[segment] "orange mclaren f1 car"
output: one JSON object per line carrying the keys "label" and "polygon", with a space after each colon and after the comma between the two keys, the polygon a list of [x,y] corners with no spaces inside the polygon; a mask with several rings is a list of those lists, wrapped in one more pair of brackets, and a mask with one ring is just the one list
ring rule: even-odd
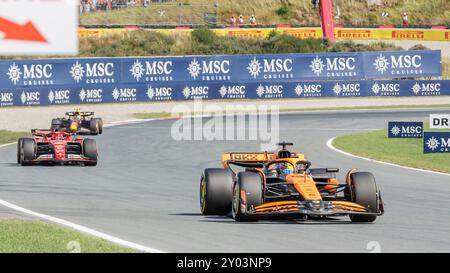
{"label": "orange mclaren f1 car", "polygon": [[[228,215],[231,211],[233,218],[237,221],[256,221],[265,216],[287,216],[299,219],[321,219],[331,216],[349,216],[352,222],[372,222],[385,212],[380,192],[376,184],[374,176],[368,172],[362,172],[352,169],[347,174],[345,184],[339,184],[336,177],[337,168],[310,168],[311,164],[302,154],[292,153],[285,148],[294,144],[282,142],[278,144],[283,147],[276,153],[223,153],[222,160],[224,168],[211,168],[205,169],[202,175],[200,185],[200,199],[201,211],[203,215]],[[237,173],[231,166],[244,168],[245,170]]]}

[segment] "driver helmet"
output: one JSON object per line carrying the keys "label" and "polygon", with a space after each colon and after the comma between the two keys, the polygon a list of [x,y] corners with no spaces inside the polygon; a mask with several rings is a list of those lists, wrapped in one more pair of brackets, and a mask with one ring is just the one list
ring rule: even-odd
{"label": "driver helmet", "polygon": [[74,116],[75,118],[79,118],[79,117],[81,114],[80,108],[76,108],[74,111]]}
{"label": "driver helmet", "polygon": [[274,171],[276,171],[280,174],[293,174],[294,172],[294,168],[292,164],[288,162],[280,162],[275,164],[274,164],[271,166],[270,166],[269,170]]}

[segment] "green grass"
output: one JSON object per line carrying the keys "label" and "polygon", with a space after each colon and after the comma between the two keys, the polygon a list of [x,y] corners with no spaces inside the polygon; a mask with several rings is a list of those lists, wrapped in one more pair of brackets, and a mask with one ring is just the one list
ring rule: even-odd
{"label": "green grass", "polygon": [[[374,109],[372,110],[381,109],[405,109],[428,108],[450,108],[450,104],[442,104],[440,105],[404,105],[382,106],[366,106],[344,107],[339,107],[317,108],[304,108],[280,109],[280,112],[292,112],[315,111],[339,110],[355,110],[362,109],[360,110],[369,109],[367,110]],[[160,118],[171,117],[171,113],[165,112],[160,113],[133,113],[133,117],[137,119],[147,119]],[[194,113],[194,115],[201,114],[201,113]],[[220,100],[217,100],[217,102],[221,102]],[[237,101],[242,101],[240,100],[234,100]],[[224,102],[227,100],[223,100],[225,101],[221,101]],[[241,100],[244,101],[246,100]]]}
{"label": "green grass", "polygon": [[171,115],[172,114],[165,112],[161,112],[163,113],[134,113],[133,116],[134,118],[139,119],[148,119],[161,118],[170,117]]}
{"label": "green grass", "polygon": [[[387,129],[386,129],[337,137],[332,144],[337,148],[352,154],[369,158],[411,167],[448,173],[450,173],[450,154],[423,154],[423,139],[389,139]],[[430,131],[427,125],[425,125],[427,131]]]}
{"label": "green grass", "polygon": [[0,130],[0,145],[17,141],[18,138],[26,136],[29,136],[30,134],[26,132],[13,132],[5,130]]}
{"label": "green grass", "polygon": [[[401,12],[408,11],[410,24],[448,24],[450,16],[450,0],[408,0],[382,1],[382,6],[368,6],[366,0],[333,0],[333,8],[336,15],[338,5],[340,10],[340,18],[335,20],[339,24],[401,24]],[[108,11],[99,11],[80,15],[80,24],[205,24],[205,13],[215,13],[214,0],[173,0],[161,5],[153,4],[146,8],[139,7]],[[218,23],[227,25],[231,15],[237,16],[242,13],[247,23],[250,15],[255,14],[258,24],[277,24],[281,23],[300,24],[320,24],[320,19],[317,10],[312,9],[311,0],[249,0],[245,1],[239,0],[219,0],[218,15]],[[381,12],[389,12],[389,18],[381,17]],[[158,12],[165,10],[165,16],[161,17]]]}
{"label": "green grass", "polygon": [[130,253],[135,251],[114,244],[102,239],[80,233],[74,230],[56,225],[37,220],[26,220],[4,219],[0,221],[0,253],[67,253],[73,251],[72,245],[79,245],[79,252],[88,253]]}

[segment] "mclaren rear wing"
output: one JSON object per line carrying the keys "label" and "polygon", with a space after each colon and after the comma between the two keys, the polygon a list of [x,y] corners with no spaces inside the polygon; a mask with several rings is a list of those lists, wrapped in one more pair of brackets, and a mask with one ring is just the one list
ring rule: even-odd
{"label": "mclaren rear wing", "polygon": [[276,158],[275,154],[271,153],[264,152],[254,153],[237,153],[231,152],[233,153],[223,153],[222,156],[222,162],[224,167],[227,168],[230,164],[234,164],[244,166],[249,165],[247,166],[252,166],[265,163],[273,160]]}
{"label": "mclaren rear wing", "polygon": [[[227,168],[231,164],[242,166],[254,167],[254,166],[266,163],[277,159],[277,155],[275,153],[261,152],[248,153],[238,152],[234,152],[230,153],[222,153],[222,162],[224,167]],[[300,159],[298,160],[304,159],[304,156],[300,154],[292,153],[291,157]]]}

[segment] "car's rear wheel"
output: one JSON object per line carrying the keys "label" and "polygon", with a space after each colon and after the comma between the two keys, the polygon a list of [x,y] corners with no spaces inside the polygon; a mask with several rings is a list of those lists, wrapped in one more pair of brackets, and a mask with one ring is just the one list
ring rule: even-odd
{"label": "car's rear wheel", "polygon": [[232,198],[233,176],[231,171],[227,169],[221,168],[207,168],[204,172],[201,178],[200,187],[200,199],[201,213],[204,215],[226,215],[231,211]]}
{"label": "car's rear wheel", "polygon": [[99,119],[95,118],[94,118],[90,120],[90,125],[89,123],[90,130],[90,134],[95,135],[99,134],[100,130],[100,123]]}
{"label": "car's rear wheel", "polygon": [[95,140],[93,139],[85,139],[83,142],[83,153],[84,157],[91,161],[89,161],[84,163],[86,167],[87,166],[95,166],[97,165],[98,157],[98,152]]}
{"label": "car's rear wheel", "polygon": [[32,164],[32,160],[36,158],[36,154],[37,148],[35,140],[30,138],[23,138],[22,141],[21,151],[20,162],[23,166],[28,166]]}
{"label": "car's rear wheel", "polygon": [[233,197],[232,212],[233,218],[237,221],[257,221],[261,218],[256,215],[250,215],[246,213],[245,208],[249,209],[257,206],[263,204],[263,182],[261,177],[259,174],[252,172],[239,172],[237,181],[235,184],[233,192]]}
{"label": "car's rear wheel", "polygon": [[[352,201],[367,208],[368,208],[368,212],[374,213],[378,212],[379,208],[379,200],[378,191],[375,179],[372,173],[368,172],[355,172],[351,174],[351,185],[350,192]],[[351,222],[374,222],[377,216],[373,215],[350,215]]]}

